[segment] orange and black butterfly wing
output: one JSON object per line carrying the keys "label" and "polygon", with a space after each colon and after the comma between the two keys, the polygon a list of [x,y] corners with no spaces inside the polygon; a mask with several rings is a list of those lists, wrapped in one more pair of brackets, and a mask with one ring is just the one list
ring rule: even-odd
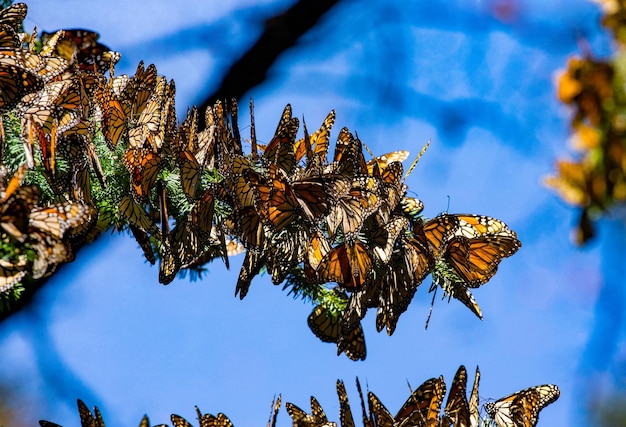
{"label": "orange and black butterfly wing", "polygon": [[344,384],[342,380],[337,380],[337,392],[340,404],[340,421],[341,427],[355,427],[355,423]]}
{"label": "orange and black butterfly wing", "polygon": [[444,411],[445,420],[449,422],[456,427],[471,427],[469,404],[467,400],[467,372],[464,366],[462,364],[458,369],[453,380]]}
{"label": "orange and black butterfly wing", "polygon": [[368,399],[370,412],[373,416],[374,424],[378,427],[395,427],[395,422],[394,418],[377,396],[373,392],[369,391],[368,394]]}

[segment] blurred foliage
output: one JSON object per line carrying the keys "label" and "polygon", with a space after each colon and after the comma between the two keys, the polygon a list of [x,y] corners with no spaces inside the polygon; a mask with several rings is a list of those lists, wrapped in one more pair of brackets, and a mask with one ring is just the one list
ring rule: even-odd
{"label": "blurred foliage", "polygon": [[605,59],[595,58],[586,47],[585,41],[581,39],[581,45],[586,51],[584,57],[574,57],[569,60],[566,68],[558,78],[558,98],[573,109],[571,124],[572,133],[571,144],[576,153],[573,159],[558,159],[556,167],[556,175],[545,178],[545,183],[556,190],[566,202],[581,209],[574,240],[579,244],[587,243],[595,234],[593,222],[616,206],[626,202],[626,65],[626,4],[620,1],[598,0],[606,13],[601,23],[611,32],[615,41],[615,52],[613,57]]}

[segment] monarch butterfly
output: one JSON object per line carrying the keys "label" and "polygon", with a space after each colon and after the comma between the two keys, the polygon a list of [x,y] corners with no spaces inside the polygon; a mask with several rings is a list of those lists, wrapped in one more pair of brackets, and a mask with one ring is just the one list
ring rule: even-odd
{"label": "monarch butterfly", "polygon": [[455,234],[464,236],[470,238],[481,236],[487,234],[495,234],[508,237],[517,238],[517,234],[512,230],[503,222],[495,218],[481,215],[469,214],[453,214],[459,221],[459,228]]}
{"label": "monarch butterfly", "polygon": [[[103,85],[95,91],[94,96],[95,103],[97,110],[96,116],[101,124],[105,140],[110,148],[114,149],[126,132],[126,115],[121,103],[115,95],[114,90],[115,85],[112,87],[108,85]],[[115,83],[116,79],[111,81]]]}
{"label": "monarch butterfly", "polygon": [[22,24],[27,14],[28,9],[26,4],[22,3],[15,3],[1,10],[0,11],[0,24],[5,25],[17,32],[21,31]]}
{"label": "monarch butterfly", "polygon": [[384,171],[391,163],[396,162],[402,162],[406,160],[409,155],[409,151],[403,150],[399,150],[388,153],[382,155],[374,158],[366,163],[367,171],[368,175],[373,175],[374,171],[374,166],[376,165],[380,171]]}
{"label": "monarch butterfly", "polygon": [[44,233],[56,239],[61,239],[66,236],[66,232],[69,231],[69,236],[72,237],[84,234],[93,224],[96,217],[96,210],[88,205],[77,203],[68,203],[44,207],[36,207],[31,210],[29,217],[29,224],[30,232],[36,231]]}
{"label": "monarch butterfly", "polygon": [[[459,226],[459,221],[455,216],[449,215],[439,215],[423,224],[423,233],[428,242],[429,248],[435,259],[440,259],[446,248],[448,242],[457,231]],[[419,219],[415,222],[421,224]]]}
{"label": "monarch butterfly", "polygon": [[[229,418],[224,414],[219,412],[217,416],[206,413],[207,414],[202,414],[199,408],[196,405],[196,410],[200,424],[199,427],[233,427],[233,425]],[[191,427],[191,425],[183,418],[179,416],[176,416],[176,422],[174,419],[174,415],[171,415],[172,421],[175,427]]]}
{"label": "monarch butterfly", "polygon": [[159,282],[164,285],[171,283],[180,269],[181,263],[176,253],[172,250],[169,236],[161,238],[159,273]]}
{"label": "monarch butterfly", "polygon": [[119,211],[128,221],[149,234],[154,235],[159,233],[159,229],[150,216],[146,212],[143,206],[135,201],[131,196],[126,195],[121,198],[119,205]]}
{"label": "monarch butterfly", "polygon": [[[55,49],[58,54],[69,60],[75,58],[76,63],[81,70],[90,71],[94,71],[103,74],[118,62],[121,56],[118,52],[111,51],[111,49],[97,41],[100,37],[98,33],[89,30],[79,29],[73,29],[71,30],[63,30],[62,40],[58,44]],[[42,32],[42,41],[45,45],[54,33],[50,33]]]}
{"label": "monarch butterfly", "polygon": [[454,377],[452,384],[444,410],[443,422],[445,426],[451,424],[456,427],[470,427],[470,415],[469,404],[467,400],[466,388],[467,382],[467,372],[464,366],[460,365]]}
{"label": "monarch butterfly", "polygon": [[16,263],[11,262],[4,259],[0,259],[0,293],[6,292],[20,282],[26,274],[27,260],[24,255],[20,255]]}
{"label": "monarch butterfly", "polygon": [[308,414],[297,406],[289,402],[286,403],[286,409],[293,421],[293,426],[320,427],[336,427],[336,423],[329,423],[329,422],[325,413],[321,406],[315,397],[311,396],[311,403],[312,413]]}
{"label": "monarch butterfly", "polygon": [[347,176],[353,176],[367,173],[367,166],[363,154],[361,141],[353,136],[348,129],[345,127],[340,130],[336,143],[333,161],[330,166],[330,170],[334,173]]}
{"label": "monarch butterfly", "polygon": [[[333,342],[338,344],[338,355],[344,352],[352,360],[364,360],[366,356],[366,348],[363,330],[359,321],[350,331],[344,331],[341,313],[337,311],[333,311],[325,305],[317,305],[309,316],[307,322],[309,327],[318,338],[324,342]],[[338,292],[337,294],[346,298],[345,294]]]}
{"label": "monarch butterfly", "polygon": [[413,267],[404,256],[398,256],[393,258],[393,262],[391,262],[380,276],[372,280],[368,287],[375,287],[377,291],[377,296],[378,300],[377,307],[376,326],[378,333],[386,326],[388,336],[392,335],[395,330],[399,316],[407,310],[420,282],[414,279],[414,272],[410,269],[419,267],[417,266]]}
{"label": "monarch butterfly", "polygon": [[352,291],[358,290],[364,286],[371,271],[373,266],[371,257],[367,248],[363,242],[357,240],[353,242],[345,242],[333,248],[322,260],[318,267],[318,275],[320,280],[324,282],[335,282],[346,289]]}
{"label": "monarch butterfly", "polygon": [[519,248],[521,244],[515,237],[497,234],[498,235],[485,235],[469,239],[462,236],[456,236],[448,243],[444,257],[446,261],[453,269],[457,275],[467,286],[475,288],[485,283],[496,273],[499,262],[504,258],[513,255]]}
{"label": "monarch butterfly", "polygon": [[35,74],[18,66],[10,64],[4,64],[0,56],[0,113],[6,112],[14,108],[22,99],[25,95],[43,90],[43,82],[41,78]]}
{"label": "monarch butterfly", "polygon": [[[132,78],[122,78],[119,86],[120,94],[118,97],[124,112],[125,117],[132,121],[137,120],[149,101],[154,92],[158,78],[155,64],[151,64],[144,70],[144,64],[141,60],[137,67],[135,74]],[[121,77],[117,77],[113,80],[120,78]],[[115,82],[111,83],[115,86]]]}
{"label": "monarch butterfly", "polygon": [[9,182],[5,186],[5,178],[8,170],[2,166],[0,169],[0,191],[0,227],[7,233],[19,241],[23,241],[28,233],[29,217],[30,213],[37,203],[40,193],[39,188],[34,186],[22,186],[22,181],[26,171],[26,165],[22,165],[16,172]]}
{"label": "monarch butterfly", "polygon": [[397,425],[418,426],[429,426],[433,425],[438,426],[439,422],[441,405],[446,389],[445,383],[442,377],[437,378],[432,378],[426,381],[412,393],[394,418],[373,392],[368,392],[368,397],[376,426],[392,427]]}
{"label": "monarch butterfly", "polygon": [[189,215],[189,222],[191,226],[195,228],[201,238],[205,242],[209,240],[213,229],[214,203],[214,189],[209,186],[203,193],[193,207]]}
{"label": "monarch butterfly", "polygon": [[20,38],[17,31],[13,30],[10,26],[0,23],[0,48],[7,49],[15,49],[20,48],[21,43]]}
{"label": "monarch butterfly", "polygon": [[261,270],[261,269],[265,264],[267,257],[267,249],[259,250],[253,250],[247,249],[245,256],[240,272],[236,286],[235,296],[239,295],[240,299],[243,299],[247,294],[252,280]]}
{"label": "monarch butterfly", "polygon": [[283,232],[273,234],[267,244],[269,248],[266,263],[268,271],[272,276],[272,282],[276,285],[280,284],[287,276],[290,270],[303,261],[306,255],[309,230],[305,227],[299,226]]}
{"label": "monarch butterfly", "polygon": [[[353,238],[361,229],[365,220],[378,209],[381,203],[381,199],[379,195],[379,186],[380,182],[374,178],[361,175],[353,179],[351,186],[346,194],[334,194],[335,201],[326,218],[329,236],[333,239],[337,229],[340,225],[343,233],[346,238]],[[341,188],[341,185],[335,188]]]}
{"label": "monarch butterfly", "polygon": [[149,238],[149,235],[143,230],[131,223],[129,227],[133,236],[139,245],[143,252],[146,259],[150,264],[154,265],[156,261],[153,248]]}
{"label": "monarch butterfly", "polygon": [[480,371],[477,365],[473,387],[470,395],[469,406],[469,413],[470,427],[478,427],[479,425],[480,415],[478,405],[479,398],[478,391],[480,379]]}
{"label": "monarch butterfly", "polygon": [[131,193],[137,202],[147,202],[151,190],[154,186],[160,169],[161,160],[160,156],[148,148],[128,148],[125,153],[123,158],[123,162],[130,175]]}
{"label": "monarch butterfly", "polygon": [[340,423],[341,427],[355,427],[355,423],[344,384],[342,380],[337,380],[336,387],[339,400],[340,404]]}
{"label": "monarch butterfly", "polygon": [[299,125],[299,120],[296,118],[292,118],[292,112],[291,105],[287,104],[283,111],[282,117],[279,123],[274,136],[264,149],[263,157],[268,165],[276,165],[280,169],[289,177],[294,170],[296,163],[296,158],[294,148],[295,138]]}
{"label": "monarch butterfly", "polygon": [[391,258],[392,252],[400,234],[406,231],[408,226],[408,219],[400,216],[394,216],[387,223],[372,232],[372,240],[373,252],[383,264],[387,264]]}
{"label": "monarch butterfly", "polygon": [[318,130],[313,133],[313,135],[308,135],[305,122],[303,124],[305,136],[294,143],[294,149],[296,153],[296,161],[299,162],[305,154],[306,155],[305,176],[317,175],[321,173],[327,160],[327,154],[329,149],[330,133],[336,117],[334,110],[331,110]]}
{"label": "monarch butterfly", "polygon": [[491,417],[498,427],[535,427],[537,423],[540,411],[548,405],[556,401],[560,395],[560,391],[556,385],[549,384],[527,388],[493,402],[486,403],[484,407],[488,415]]}

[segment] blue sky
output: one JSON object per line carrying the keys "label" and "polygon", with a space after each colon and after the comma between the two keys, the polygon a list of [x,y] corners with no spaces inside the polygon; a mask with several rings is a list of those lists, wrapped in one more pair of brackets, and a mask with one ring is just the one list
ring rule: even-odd
{"label": "blue sky", "polygon": [[[254,97],[258,138],[269,140],[286,102],[314,128],[332,108],[338,112],[334,132],[347,125],[377,154],[405,148],[415,156],[429,138],[433,142],[406,184],[424,201],[428,217],[443,211],[486,214],[502,219],[517,231],[523,246],[516,255],[503,261],[497,276],[474,293],[485,317],[481,322],[460,303],[436,300],[428,331],[423,330],[431,299],[427,277],[392,337],[376,333],[373,312],[363,320],[369,356],[359,364],[335,355],[334,346],[318,341],[305,324],[311,305],[292,300],[266,277],[256,278],[245,301],[233,297],[241,257],[231,259],[231,272],[216,262],[201,282],[178,279],[166,287],[157,283],[158,270],[143,261],[140,249],[128,236],[109,235],[80,252],[75,262],[62,268],[37,296],[36,305],[0,325],[1,380],[16,382],[27,400],[30,425],[42,418],[67,426],[79,425],[74,399],[80,397],[91,407],[98,405],[109,425],[134,426],[146,412],[153,424],[168,423],[171,412],[194,420],[194,404],[209,413],[225,412],[238,427],[266,423],[274,393],[306,409],[311,394],[316,396],[333,420],[339,419],[335,380],[344,379],[353,407],[358,401],[353,378],[360,376],[394,414],[408,396],[407,379],[413,387],[442,373],[448,383],[461,363],[472,373],[478,364],[481,370],[480,400],[495,399],[529,386],[553,382],[561,388],[561,399],[541,412],[540,426],[586,426],[583,410],[586,390],[619,388],[624,366],[624,337],[618,333],[624,299],[619,267],[624,250],[623,227],[615,221],[601,224],[601,240],[580,251],[569,240],[576,213],[540,184],[559,156],[567,155],[568,111],[555,100],[553,75],[577,49],[576,37],[584,34],[598,54],[608,53],[608,42],[599,29],[597,8],[584,0],[510,2],[517,11],[512,23],[494,16],[493,1],[435,1],[409,7],[402,2],[345,2],[331,12],[296,48],[280,58],[267,81],[246,96]],[[48,31],[63,28],[88,28],[100,31],[101,41],[125,55],[116,73],[133,73],[139,59],[157,64],[158,72],[176,80],[178,114],[214,88],[222,70],[258,35],[260,19],[290,2],[196,1],[174,6],[173,2],[87,2],[30,1],[26,24]],[[281,426],[291,425],[284,408],[278,420]]]}

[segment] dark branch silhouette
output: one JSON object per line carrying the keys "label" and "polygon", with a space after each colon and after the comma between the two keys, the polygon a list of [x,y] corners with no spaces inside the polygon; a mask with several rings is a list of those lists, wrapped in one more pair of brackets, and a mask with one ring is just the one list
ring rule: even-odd
{"label": "dark branch silhouette", "polygon": [[[299,38],[315,25],[323,15],[339,2],[339,0],[300,0],[283,13],[266,21],[264,31],[255,44],[234,63],[225,74],[216,91],[205,99],[199,110],[203,111],[217,100],[229,99],[234,98],[239,99],[248,91],[265,80],[267,73],[278,57],[288,49],[296,44]],[[204,128],[204,115],[200,114],[200,128]]]}

